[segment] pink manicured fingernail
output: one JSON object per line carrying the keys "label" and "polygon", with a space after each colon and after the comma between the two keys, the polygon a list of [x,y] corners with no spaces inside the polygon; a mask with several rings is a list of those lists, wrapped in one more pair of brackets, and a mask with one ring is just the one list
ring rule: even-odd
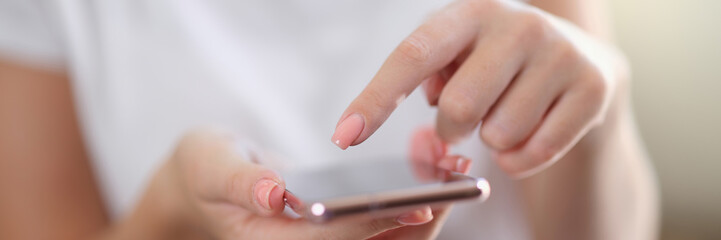
{"label": "pink manicured fingernail", "polygon": [[268,210],[272,210],[270,199],[271,195],[274,190],[278,189],[279,184],[274,181],[267,179],[262,179],[255,184],[254,189],[255,198],[257,203],[263,207]]}
{"label": "pink manicured fingernail", "polygon": [[397,222],[402,224],[412,226],[417,225],[421,225],[430,222],[433,218],[432,212],[427,210],[417,210],[412,212],[404,214],[400,216],[396,219]]}
{"label": "pink manicured fingernail", "polygon": [[468,173],[471,162],[470,159],[467,159],[462,157],[458,159],[456,169],[459,172],[464,173]]}
{"label": "pink manicured fingernail", "polygon": [[346,118],[339,124],[334,133],[331,139],[333,143],[343,150],[347,149],[357,138],[360,134],[363,129],[365,124],[364,119],[360,114],[354,113]]}
{"label": "pink manicured fingernail", "polygon": [[443,157],[446,153],[447,151],[446,146],[440,139],[434,131],[433,134],[433,141],[432,141],[434,152],[434,157],[435,159],[439,159]]}

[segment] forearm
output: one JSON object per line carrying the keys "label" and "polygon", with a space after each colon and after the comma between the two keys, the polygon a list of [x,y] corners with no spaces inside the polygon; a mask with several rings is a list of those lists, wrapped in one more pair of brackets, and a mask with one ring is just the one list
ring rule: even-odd
{"label": "forearm", "polygon": [[103,203],[92,172],[92,166],[86,154],[80,129],[76,121],[70,81],[65,73],[32,67],[0,58],[0,239],[84,239],[108,225],[108,220]]}
{"label": "forearm", "polygon": [[169,193],[172,188],[168,186],[166,178],[157,176],[134,211],[121,221],[110,223],[92,172],[91,160],[87,157],[79,125],[76,119],[70,79],[64,72],[57,72],[16,63],[0,58],[0,239],[91,239],[95,238],[116,239],[162,239],[166,233],[171,232],[171,209],[174,205]]}

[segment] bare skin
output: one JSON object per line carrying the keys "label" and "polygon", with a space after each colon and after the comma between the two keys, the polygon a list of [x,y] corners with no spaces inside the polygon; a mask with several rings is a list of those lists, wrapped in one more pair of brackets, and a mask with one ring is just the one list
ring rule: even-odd
{"label": "bare skin", "polygon": [[75,115],[68,79],[64,73],[36,69],[0,60],[0,196],[0,239],[79,239],[88,237],[108,224],[107,216],[91,170]]}
{"label": "bare skin", "polygon": [[[75,117],[69,80],[64,73],[32,68],[12,62],[0,61],[0,167],[0,190],[4,194],[0,206],[0,239],[205,239],[209,238],[230,239],[358,239],[371,238],[418,239],[433,238],[437,233],[450,208],[432,209],[425,207],[395,217],[382,219],[348,218],[321,225],[282,216],[285,182],[273,171],[243,158],[235,149],[232,135],[209,129],[192,130],[179,140],[175,149],[156,172],[134,210],[118,221],[110,222],[94,179]],[[469,166],[455,169],[460,158],[443,154],[426,157],[441,167],[465,173]],[[413,226],[413,231],[405,230],[405,226]]]}
{"label": "bare skin", "polygon": [[[209,131],[195,131],[186,135],[156,174],[132,212],[119,221],[110,222],[95,182],[75,115],[67,73],[34,68],[8,61],[0,61],[0,191],[3,197],[0,206],[0,239],[152,239],[265,237],[273,233],[275,237],[302,236],[313,238],[364,238],[372,236],[417,239],[435,237],[446,213],[425,214],[423,208],[411,222],[425,225],[411,227],[392,219],[353,219],[323,228],[309,226],[304,223],[279,217],[278,195],[270,194],[268,209],[254,197],[262,194],[254,186],[258,179],[271,179],[283,187],[282,181],[263,167],[241,159],[227,148],[228,139]],[[534,112],[514,110],[520,101],[510,101],[506,104],[494,104],[510,88],[498,87],[497,97],[467,102],[485,105],[483,113],[453,110],[452,101],[443,100],[457,83],[478,84],[473,77],[461,78],[456,74],[430,72],[425,76],[406,77],[406,82],[373,81],[368,88],[389,89],[397,92],[376,91],[359,97],[344,115],[365,111],[365,123],[374,124],[346,145],[361,143],[378,127],[393,108],[371,109],[366,106],[389,106],[396,103],[399,93],[406,94],[424,81],[429,102],[441,108],[437,129],[439,138],[449,142],[458,141],[481,119],[498,124],[516,123],[521,125],[508,128],[522,130],[500,134],[482,130],[481,137],[497,153],[495,159],[510,175],[527,177],[520,182],[528,207],[528,216],[536,239],[653,239],[656,233],[657,205],[656,187],[641,143],[634,128],[628,93],[629,79],[623,57],[615,51],[601,58],[587,52],[596,49],[611,49],[601,1],[542,0],[530,2],[538,8],[515,3],[511,5],[494,1],[457,1],[438,13],[426,26],[442,21],[459,21],[441,18],[467,4],[495,19],[508,19],[516,24],[495,29],[521,29],[512,34],[529,34],[518,23],[544,27],[564,41],[559,45],[580,64],[569,69],[582,69],[590,74],[581,77],[539,78],[535,80],[566,79],[559,91],[543,90],[556,94],[552,98],[576,91],[589,91],[574,95],[587,104],[582,111],[568,111],[557,118],[567,128],[560,137],[555,130],[542,131],[550,115],[536,114],[521,119],[536,119],[536,122],[507,121],[519,117],[512,114]],[[469,72],[464,76],[498,71],[471,48],[463,48],[441,60],[412,55],[417,46],[436,46],[434,42],[425,42],[433,36],[424,36],[423,45],[404,42],[405,53],[391,55],[399,64],[382,67],[378,75],[397,80],[414,67],[406,68],[408,63],[429,64],[424,61],[436,61],[439,70],[447,66],[442,60],[464,62],[471,61],[489,71],[474,73],[475,67],[458,68],[451,72]],[[528,145],[554,142],[553,148],[527,155]],[[469,20],[455,25],[467,27],[468,32],[477,31],[477,26],[468,24],[481,22],[469,11]],[[561,67],[549,65],[549,73],[572,76]],[[203,166],[197,159],[213,159],[212,164]],[[234,171],[218,174],[219,166],[225,166]],[[434,137],[419,137],[421,141],[435,142]],[[532,91],[518,96],[541,96]],[[579,116],[569,123],[563,116]],[[534,136],[549,136],[540,141],[534,140]],[[442,164],[442,157],[428,157]],[[513,54],[508,52],[500,55],[507,59]],[[473,32],[468,43],[477,40]],[[544,39],[540,34],[528,39]],[[283,231],[270,231],[275,227],[282,227]],[[463,31],[450,32],[461,37]],[[543,86],[553,86],[558,82],[549,82]],[[467,95],[473,99],[484,95]],[[498,109],[509,109],[505,115]],[[362,99],[381,101],[370,103]],[[565,36],[581,36],[572,39]]]}
{"label": "bare skin", "polygon": [[[397,47],[363,91],[342,114],[332,140],[342,149],[362,143],[378,129],[402,99],[418,86],[423,86],[430,105],[438,107],[436,128],[443,142],[454,143],[465,138],[482,122],[479,136],[492,152],[492,157],[506,173],[520,181],[528,211],[528,217],[536,239],[654,239],[657,231],[658,208],[657,189],[649,162],[635,128],[629,98],[630,76],[625,58],[611,43],[602,1],[530,1],[531,6],[512,1],[468,0],[454,2],[431,17]],[[350,118],[354,124],[344,124]]]}

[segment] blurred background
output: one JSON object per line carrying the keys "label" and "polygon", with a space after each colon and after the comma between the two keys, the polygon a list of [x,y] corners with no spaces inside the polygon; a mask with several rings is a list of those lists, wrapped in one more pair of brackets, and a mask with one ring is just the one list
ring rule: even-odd
{"label": "blurred background", "polygon": [[721,157],[721,1],[705,0],[667,1],[649,0],[611,0],[617,38],[621,47],[627,54],[633,67],[634,83],[633,96],[636,114],[642,134],[655,164],[661,186],[663,213],[662,230],[662,239],[721,239]]}

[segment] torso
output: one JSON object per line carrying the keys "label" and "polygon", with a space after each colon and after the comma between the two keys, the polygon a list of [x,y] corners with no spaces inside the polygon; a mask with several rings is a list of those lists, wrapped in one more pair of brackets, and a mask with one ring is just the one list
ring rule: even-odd
{"label": "torso", "polygon": [[[364,0],[342,1],[325,0],[241,1],[135,1],[88,2],[80,1],[56,7],[68,53],[81,119],[105,197],[115,217],[130,210],[155,168],[170,152],[179,136],[191,127],[213,125],[234,130],[257,145],[274,152],[287,164],[303,166],[323,164],[327,161],[406,154],[410,134],[416,126],[433,123],[435,113],[419,92],[412,94],[398,109],[381,129],[365,143],[346,151],[338,150],[329,140],[337,120],[346,106],[363,88],[392,49],[433,11],[445,5],[448,1],[420,0]],[[473,174],[488,177],[494,190],[490,200],[484,204],[464,204],[457,207],[442,234],[460,234],[492,239],[521,239],[527,236],[512,185],[486,158],[482,145],[476,137],[454,150],[475,159]]]}

